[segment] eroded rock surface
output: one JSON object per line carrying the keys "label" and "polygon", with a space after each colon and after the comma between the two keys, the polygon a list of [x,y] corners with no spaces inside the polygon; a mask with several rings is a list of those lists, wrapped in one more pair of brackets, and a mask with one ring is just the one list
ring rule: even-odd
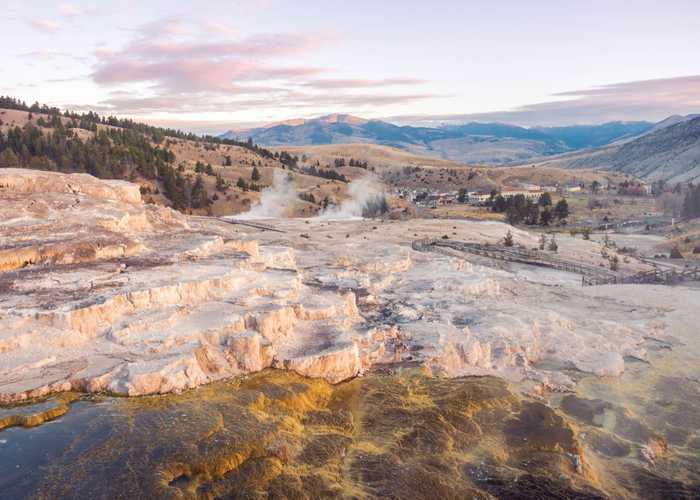
{"label": "eroded rock surface", "polygon": [[[355,376],[380,363],[412,362],[437,375],[497,374],[513,380],[529,379],[543,387],[567,391],[575,385],[577,371],[613,377],[625,370],[625,358],[645,359],[648,339],[665,339],[663,311],[597,295],[593,289],[582,289],[578,275],[500,263],[469,255],[423,253],[412,250],[411,240],[445,235],[465,241],[496,242],[507,232],[503,224],[460,221],[407,221],[403,222],[296,220],[266,221],[284,232],[270,232],[211,219],[187,217],[165,208],[142,204],[135,185],[83,176],[8,169],[0,171],[0,402],[9,403],[69,390],[137,395],[174,392],[269,367],[285,369],[335,383]],[[600,265],[600,248],[589,241],[560,239],[560,256]],[[514,230],[516,244],[537,247],[537,236]],[[633,260],[623,266],[644,266]]]}

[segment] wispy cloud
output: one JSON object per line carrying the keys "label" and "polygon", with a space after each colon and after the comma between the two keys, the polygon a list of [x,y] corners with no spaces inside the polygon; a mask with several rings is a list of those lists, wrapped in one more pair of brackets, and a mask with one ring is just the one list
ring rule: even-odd
{"label": "wispy cloud", "polygon": [[59,11],[62,16],[69,18],[74,18],[82,16],[87,14],[95,12],[95,9],[87,9],[68,3],[63,3],[59,5]]}
{"label": "wispy cloud", "polygon": [[132,83],[152,82],[161,94],[191,92],[227,93],[234,94],[240,90],[236,85],[240,82],[306,78],[322,73],[324,69],[305,66],[286,66],[277,60],[273,63],[269,61],[284,56],[304,53],[317,47],[322,36],[305,34],[279,34],[259,35],[236,40],[200,41],[200,37],[188,37],[195,27],[176,17],[150,23],[137,30],[137,36],[121,50],[116,51],[100,48],[95,52],[98,62],[93,74],[94,82],[103,85],[114,85]]}
{"label": "wispy cloud", "polygon": [[217,35],[221,35],[230,36],[234,35],[238,33],[238,29],[233,25],[225,22],[212,20],[202,20],[201,23],[202,31]]}
{"label": "wispy cloud", "polygon": [[304,86],[318,89],[342,89],[365,88],[384,88],[396,86],[402,86],[419,85],[427,83],[427,80],[403,78],[390,78],[388,79],[369,80],[367,79],[323,79],[306,82],[303,84]]}
{"label": "wispy cloud", "polygon": [[33,60],[39,59],[46,60],[53,60],[59,58],[73,59],[78,62],[86,62],[89,58],[65,52],[55,51],[44,48],[41,49],[35,50],[18,54],[18,57]]}
{"label": "wispy cloud", "polygon": [[118,58],[102,65],[92,76],[98,84],[110,85],[122,83],[145,82],[155,82],[155,88],[162,93],[204,92],[236,94],[240,89],[234,82],[267,80],[283,78],[296,78],[316,75],[323,70],[309,67],[278,67],[252,62],[237,60],[218,61],[215,65],[209,58],[192,58],[175,63],[173,60],[147,61]]}
{"label": "wispy cloud", "polygon": [[35,19],[28,22],[34,28],[40,31],[52,33],[57,31],[60,29],[60,25],[56,22],[50,20],[44,19]]}
{"label": "wispy cloud", "polygon": [[254,108],[260,111],[283,108],[306,113],[308,109],[324,108],[330,110],[354,109],[360,110],[378,106],[413,103],[422,100],[436,98],[431,94],[410,94],[388,95],[366,94],[309,94],[279,88],[242,86],[236,95],[215,97],[201,93],[197,99],[191,93],[146,96],[146,97],[136,96],[129,92],[116,91],[96,106],[68,106],[69,108],[79,110],[92,110],[103,113],[118,112],[122,114],[139,115],[166,110],[184,113],[219,113],[223,111],[237,111]]}
{"label": "wispy cloud", "polygon": [[[133,30],[134,36],[124,47],[116,50],[101,46],[95,50],[96,63],[92,75],[93,81],[113,91],[100,105],[113,112],[136,114],[160,111],[204,112],[225,110],[238,111],[248,108],[301,108],[326,105],[332,108],[378,106],[415,101],[433,96],[421,93],[405,93],[397,95],[385,91],[392,87],[419,85],[425,81],[411,78],[363,79],[320,77],[333,73],[333,69],[297,63],[325,44],[337,42],[337,36],[326,33],[271,33],[231,39],[232,31],[225,26],[219,31],[209,31],[209,26],[200,20],[191,22],[175,17],[150,23]],[[133,93],[135,83],[142,91]],[[130,86],[130,92],[119,91]],[[365,90],[360,94],[352,92]]]}
{"label": "wispy cloud", "polygon": [[591,88],[560,92],[552,95],[561,99],[527,105],[511,110],[474,114],[451,114],[400,116],[388,118],[396,122],[407,123],[486,121],[498,121],[530,126],[560,125],[578,123],[584,124],[601,123],[620,120],[627,121],[643,120],[658,121],[674,114],[686,114],[700,111],[700,75],[682,77],[627,82],[604,85]]}

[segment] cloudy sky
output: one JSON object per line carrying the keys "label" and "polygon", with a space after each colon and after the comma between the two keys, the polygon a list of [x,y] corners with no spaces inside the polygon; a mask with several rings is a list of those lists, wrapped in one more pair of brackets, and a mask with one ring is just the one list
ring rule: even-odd
{"label": "cloudy sky", "polygon": [[240,0],[196,2],[152,0],[91,1],[5,0],[0,16],[3,35],[0,47],[0,93],[79,110],[90,109],[193,130],[221,131],[231,127],[338,112],[409,123],[454,120],[494,120],[529,125],[596,123],[613,120],[660,120],[671,114],[700,112],[699,0],[538,0],[534,1],[410,0]]}

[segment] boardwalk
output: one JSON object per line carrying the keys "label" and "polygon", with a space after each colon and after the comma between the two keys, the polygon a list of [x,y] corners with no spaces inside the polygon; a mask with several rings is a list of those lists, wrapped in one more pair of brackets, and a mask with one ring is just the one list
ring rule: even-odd
{"label": "boardwalk", "polygon": [[286,232],[273,226],[256,221],[252,221],[225,217],[197,216],[191,216],[196,219],[212,220],[213,219],[225,223],[235,225],[240,225],[253,228],[258,229],[262,231],[268,231],[280,233],[284,233]]}
{"label": "boardwalk", "polygon": [[588,286],[610,284],[664,284],[668,285],[677,284],[686,281],[700,281],[700,267],[690,267],[683,269],[655,269],[648,271],[625,276],[621,275],[606,279],[593,278],[584,276],[583,280],[583,284]]}
{"label": "boardwalk", "polygon": [[433,251],[440,248],[447,248],[476,255],[498,260],[550,268],[575,273],[582,276],[582,286],[589,286],[611,284],[673,284],[693,280],[700,280],[700,267],[690,267],[682,270],[672,269],[659,269],[627,275],[618,273],[594,266],[562,259],[543,252],[521,248],[509,247],[502,245],[487,245],[449,240],[424,239],[413,241],[412,246],[415,251]]}

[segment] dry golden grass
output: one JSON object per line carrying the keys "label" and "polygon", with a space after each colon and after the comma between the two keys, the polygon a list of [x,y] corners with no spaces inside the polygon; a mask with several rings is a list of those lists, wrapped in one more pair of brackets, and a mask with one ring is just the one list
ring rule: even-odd
{"label": "dry golden grass", "polygon": [[[569,217],[569,222],[578,222],[593,221],[597,224],[604,224],[606,216],[610,223],[620,222],[641,217],[646,214],[659,214],[656,198],[649,197],[620,196],[613,194],[604,194],[599,195],[581,194],[568,195],[566,199],[572,216]],[[598,200],[603,206],[599,208],[592,208],[588,205],[591,199]],[[552,197],[555,205],[561,197],[557,195]]]}
{"label": "dry golden grass", "polygon": [[669,240],[665,247],[670,250],[677,247],[684,257],[692,259],[700,260],[700,253],[694,253],[695,248],[700,248],[700,217],[692,220],[676,224],[673,228],[668,231],[667,236]]}
{"label": "dry golden grass", "polygon": [[[278,161],[264,158],[254,152],[242,147],[223,145],[206,145],[190,141],[170,139],[167,147],[175,153],[177,165],[183,165],[185,175],[196,176],[195,168],[197,161],[212,165],[213,172],[219,175],[231,186],[224,192],[216,191],[216,176],[201,174],[210,199],[216,198],[208,209],[199,209],[192,212],[200,214],[229,215],[247,211],[261,198],[261,192],[245,191],[235,186],[240,177],[248,183],[252,182],[253,170],[256,166],[261,177],[256,183],[263,188],[272,185],[275,172],[283,171],[285,175],[290,176],[299,192],[313,195],[317,203],[313,204],[299,199],[289,212],[295,216],[313,216],[321,209],[320,204],[327,196],[336,201],[345,200],[348,184],[289,171]],[[224,156],[230,156],[232,165],[224,166]]]}
{"label": "dry golden grass", "polygon": [[[182,168],[182,172],[194,181],[196,176],[195,167],[198,162],[211,165],[215,174],[219,174],[231,186],[224,192],[216,191],[216,177],[204,174],[202,176],[208,196],[212,201],[212,205],[207,209],[192,210],[198,214],[227,215],[245,212],[260,199],[260,192],[245,191],[235,186],[240,176],[250,184],[254,166],[258,168],[262,178],[256,183],[262,187],[271,185],[274,172],[285,168],[278,160],[266,158],[249,149],[240,146],[209,144],[174,138],[166,138],[161,145],[171,150],[176,156],[175,165]],[[346,183],[286,171],[293,179],[299,191],[312,194],[319,203],[313,204],[298,200],[291,212],[296,215],[307,216],[313,215],[319,211],[321,201],[327,196],[337,201],[345,199],[347,188]],[[36,125],[39,119],[50,120],[49,116],[33,112],[31,121],[27,111],[0,109],[1,131],[5,132],[12,127],[23,127],[30,122]],[[155,180],[137,178],[133,180],[146,189],[144,201],[161,205],[170,206],[170,202],[163,194],[163,185]],[[72,130],[82,141],[95,136],[92,131],[77,128]],[[98,128],[113,128],[107,125],[98,125]],[[49,133],[52,128],[43,128],[44,133]],[[67,124],[70,120],[62,117],[63,122]],[[228,156],[232,165],[226,166]],[[364,175],[365,171],[359,172]]]}
{"label": "dry golden grass", "polygon": [[[305,155],[310,163],[319,162],[323,168],[333,165],[336,158],[344,158],[347,162],[352,158],[367,162],[388,184],[398,188],[443,190],[448,191],[464,188],[471,190],[489,190],[526,183],[543,185],[591,183],[595,180],[601,183],[617,183],[628,177],[623,175],[599,171],[583,170],[570,170],[541,166],[495,167],[472,165],[409,153],[392,147],[372,144],[334,144],[330,145],[287,147],[272,148],[279,151],[285,150],[300,157]],[[345,167],[338,170],[349,177],[361,174],[362,169]]]}
{"label": "dry golden grass", "polygon": [[574,185],[582,183],[588,185],[596,180],[601,183],[618,183],[630,177],[620,174],[594,170],[572,170],[550,167],[536,167],[529,166],[525,167],[501,167],[489,169],[489,175],[495,180],[503,184],[530,183],[540,185],[548,185],[561,184]]}
{"label": "dry golden grass", "polygon": [[504,221],[504,214],[496,213],[485,207],[478,207],[467,205],[457,204],[455,205],[442,206],[432,209],[424,209],[419,212],[419,216],[425,218],[464,219],[471,220]]}
{"label": "dry golden grass", "polygon": [[287,151],[300,157],[305,154],[311,162],[319,161],[322,166],[332,164],[336,158],[344,158],[348,160],[352,158],[366,161],[371,165],[377,167],[422,166],[430,167],[463,168],[464,164],[458,162],[425,156],[417,155],[387,146],[359,143],[361,144],[339,144],[308,146],[284,146],[269,149],[276,151]]}

